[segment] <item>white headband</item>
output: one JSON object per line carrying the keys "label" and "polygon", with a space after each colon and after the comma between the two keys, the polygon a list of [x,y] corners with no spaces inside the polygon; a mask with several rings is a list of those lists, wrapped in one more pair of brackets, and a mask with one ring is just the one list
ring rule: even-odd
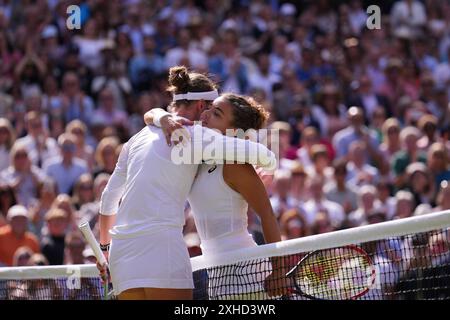
{"label": "white headband", "polygon": [[212,90],[214,91],[200,92],[189,92],[185,94],[174,94],[173,97],[173,101],[184,100],[213,100],[219,97],[218,91],[216,90]]}

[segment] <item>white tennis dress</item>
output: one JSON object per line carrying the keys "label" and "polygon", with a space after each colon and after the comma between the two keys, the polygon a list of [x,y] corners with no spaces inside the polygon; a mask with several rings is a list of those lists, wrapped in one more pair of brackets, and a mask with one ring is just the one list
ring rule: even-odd
{"label": "white tennis dress", "polygon": [[[188,197],[192,210],[198,234],[201,240],[202,255],[207,259],[226,252],[257,246],[252,236],[248,231],[248,218],[247,214],[248,204],[241,194],[235,191],[224,181],[223,172],[224,165],[200,165],[198,173]],[[208,271],[209,282],[208,287],[209,299],[226,299],[231,298],[260,299],[264,298],[263,282],[265,278],[270,274],[271,268],[269,261],[260,261],[259,264],[239,263],[218,269],[212,269]]]}
{"label": "white tennis dress", "polygon": [[[193,288],[192,272],[188,252],[182,236],[184,222],[184,205],[199,165],[182,163],[178,159],[174,162],[174,150],[167,146],[162,130],[158,128],[147,126],[134,136],[124,145],[115,169],[102,195],[100,209],[102,215],[112,215],[117,213],[116,223],[110,231],[112,239],[109,260],[112,281],[115,293],[118,294],[127,289],[148,287],[161,288]],[[187,127],[193,140],[185,150],[192,150],[193,146],[200,147],[201,156],[196,159],[198,164],[203,160],[232,160],[236,158],[244,159],[248,162],[272,168],[276,165],[275,155],[262,145],[247,141],[227,137],[200,126]],[[217,147],[232,148],[237,152],[226,152],[210,153],[211,145],[207,141],[214,141]]]}

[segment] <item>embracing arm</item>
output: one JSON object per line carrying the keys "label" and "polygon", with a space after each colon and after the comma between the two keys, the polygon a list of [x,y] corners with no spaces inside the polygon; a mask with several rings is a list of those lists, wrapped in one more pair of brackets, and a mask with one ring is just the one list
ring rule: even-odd
{"label": "embracing arm", "polygon": [[[193,126],[194,133],[190,135],[193,136],[194,144],[201,144],[202,152],[202,160],[223,163],[223,161],[230,163],[238,162],[242,164],[246,163],[258,166],[268,171],[275,170],[277,163],[275,154],[262,144],[248,140],[226,136],[219,133],[213,130],[199,126]],[[198,130],[204,130],[200,135]],[[215,152],[210,151],[215,150]]]}
{"label": "embracing arm", "polygon": [[160,124],[163,117],[170,116],[171,114],[163,109],[161,108],[153,108],[145,113],[144,116],[144,121],[146,125],[152,125],[160,127],[162,126]]}
{"label": "embracing arm", "polygon": [[[193,125],[193,122],[185,118],[172,115],[173,114],[169,113],[161,108],[154,108],[145,113],[144,117],[144,121],[146,125],[150,125],[154,126],[159,127],[163,130],[168,146],[171,146],[171,138],[174,131],[180,130],[180,134],[184,137],[185,141],[190,139],[189,133],[187,131],[182,125]],[[177,144],[177,142],[174,143]]]}

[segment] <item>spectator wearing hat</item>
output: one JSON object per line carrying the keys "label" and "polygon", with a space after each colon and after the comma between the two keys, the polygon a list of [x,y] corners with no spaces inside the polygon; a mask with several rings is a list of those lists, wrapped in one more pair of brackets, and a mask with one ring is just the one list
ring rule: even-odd
{"label": "spectator wearing hat", "polygon": [[71,134],[63,133],[58,139],[58,143],[61,156],[55,159],[51,159],[44,163],[44,169],[47,175],[55,181],[58,187],[58,192],[67,194],[71,193],[74,185],[81,175],[88,172],[87,164],[82,160],[75,157],[76,145],[76,137]]}
{"label": "spectator wearing hat", "polygon": [[12,266],[14,254],[19,247],[26,246],[30,248],[34,252],[39,252],[39,241],[34,235],[27,231],[29,220],[27,209],[21,205],[15,205],[9,209],[7,215],[8,225],[4,226],[0,228],[0,264],[8,266]]}
{"label": "spectator wearing hat", "polygon": [[414,209],[415,205],[414,196],[411,192],[403,190],[399,190],[395,195],[396,201],[396,209],[394,217],[394,219],[398,219],[407,218],[411,216],[412,216]]}
{"label": "spectator wearing hat", "polygon": [[48,260],[50,265],[62,265],[64,261],[65,237],[66,232],[68,224],[68,218],[67,214],[64,210],[55,208],[47,212],[45,219],[47,224],[48,234],[42,238],[41,243],[41,250],[42,252]]}
{"label": "spectator wearing hat", "polygon": [[415,162],[408,165],[406,170],[407,178],[407,189],[413,194],[414,198],[414,207],[415,207],[421,204],[430,204],[430,205],[434,203],[434,199],[435,184],[432,178],[432,175],[429,169],[424,163],[420,162]]}
{"label": "spectator wearing hat", "polygon": [[311,233],[302,213],[297,209],[291,209],[282,213],[280,220],[280,228],[282,240],[286,240],[299,238],[307,236]]}

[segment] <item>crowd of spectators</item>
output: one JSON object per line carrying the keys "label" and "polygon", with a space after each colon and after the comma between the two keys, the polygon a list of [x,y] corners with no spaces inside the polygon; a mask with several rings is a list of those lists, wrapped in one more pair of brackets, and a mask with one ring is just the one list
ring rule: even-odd
{"label": "crowd of spectators", "polygon": [[[92,257],[76,227],[82,221],[88,221],[96,232],[99,203],[102,191],[114,169],[122,144],[144,126],[143,113],[155,107],[166,107],[172,98],[166,92],[168,67],[184,64],[193,70],[208,73],[219,83],[220,91],[251,95],[272,113],[269,128],[279,130],[280,166],[273,176],[264,179],[284,240],[450,209],[450,5],[449,1],[423,0],[382,1],[379,30],[366,27],[368,1],[299,0],[294,2],[253,0],[217,1],[61,0],[2,0],[0,4],[0,266],[51,264],[91,263]],[[198,237],[187,206],[186,241],[193,255],[200,254]],[[81,8],[81,30],[68,30],[66,23],[68,6],[74,4]],[[248,226],[258,243],[263,243],[261,227],[250,209]]]}

